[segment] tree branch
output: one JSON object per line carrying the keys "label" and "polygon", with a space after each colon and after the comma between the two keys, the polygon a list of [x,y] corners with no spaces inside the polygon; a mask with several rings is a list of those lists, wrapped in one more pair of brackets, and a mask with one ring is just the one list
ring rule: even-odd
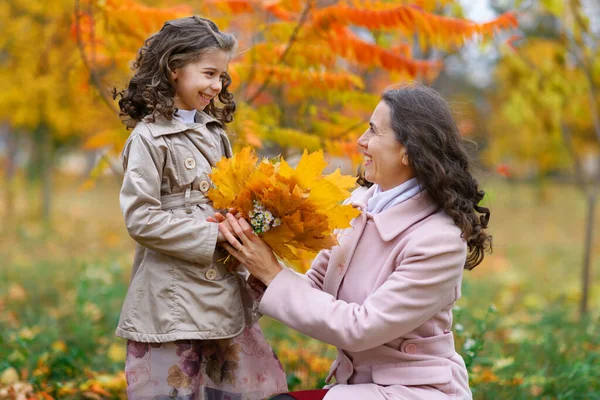
{"label": "tree branch", "polygon": [[568,152],[571,157],[575,171],[576,180],[578,185],[583,192],[587,192],[587,189],[585,183],[583,171],[582,171],[579,157],[576,152],[573,145],[572,136],[570,130],[562,120],[560,125],[562,136],[566,146]]}
{"label": "tree branch", "polygon": [[75,16],[75,28],[78,48],[80,53],[81,58],[85,68],[88,70],[93,85],[97,90],[98,93],[103,101],[111,110],[117,114],[120,112],[114,105],[111,99],[107,98],[105,94],[102,89],[102,85],[100,79],[97,75],[90,64],[86,54],[84,45],[82,40],[80,20],[80,16],[81,12],[80,7],[80,0],[75,0],[74,10]]}
{"label": "tree branch", "polygon": [[[302,27],[308,18],[309,13],[311,9],[314,0],[306,0],[306,3],[299,20],[288,42],[284,51],[275,64],[280,64],[284,62],[288,54],[296,40]],[[272,79],[273,72],[271,72],[256,92],[246,101],[249,105],[253,103],[256,99],[266,88]]]}

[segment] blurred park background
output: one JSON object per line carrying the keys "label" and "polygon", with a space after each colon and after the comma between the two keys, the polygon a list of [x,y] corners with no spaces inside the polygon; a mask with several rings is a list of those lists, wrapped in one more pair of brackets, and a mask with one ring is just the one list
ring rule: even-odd
{"label": "blurred park background", "polygon": [[[266,156],[281,154],[292,163],[304,148],[325,150],[333,167],[341,166],[344,173],[354,174],[361,159],[354,146],[383,90],[393,84],[415,80],[430,83],[448,98],[473,158],[475,171],[487,194],[484,200],[490,209],[495,252],[473,271],[465,273],[463,297],[454,311],[457,348],[467,362],[475,399],[600,399],[600,214],[596,203],[600,186],[600,2],[593,0],[414,0],[370,1],[302,0],[201,0],[184,2],[163,0],[3,0],[0,7],[0,399],[92,399],[125,398],[125,343],[113,335],[129,279],[134,246],[125,229],[117,200],[122,173],[118,155],[129,133],[119,121],[113,88],[122,89],[131,73],[130,65],[144,39],[170,19],[195,13],[213,19],[223,29],[237,33],[241,51],[229,66],[238,108],[229,130],[235,148],[250,145]],[[265,318],[260,322],[284,365],[291,389],[312,388],[322,384],[334,355],[333,349]]]}

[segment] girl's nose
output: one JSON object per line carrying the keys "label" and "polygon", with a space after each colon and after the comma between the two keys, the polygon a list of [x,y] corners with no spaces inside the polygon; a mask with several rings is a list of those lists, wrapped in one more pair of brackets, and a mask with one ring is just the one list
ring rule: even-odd
{"label": "girl's nose", "polygon": [[214,81],[211,85],[211,89],[216,90],[214,91],[220,92],[222,89],[222,82],[220,78],[218,81]]}

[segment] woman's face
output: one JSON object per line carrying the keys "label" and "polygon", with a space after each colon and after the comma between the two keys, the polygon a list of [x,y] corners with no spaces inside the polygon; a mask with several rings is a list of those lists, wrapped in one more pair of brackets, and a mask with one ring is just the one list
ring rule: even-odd
{"label": "woman's face", "polygon": [[183,67],[174,71],[173,76],[176,93],[174,101],[175,105],[178,109],[189,110],[195,109],[202,112],[211,100],[221,92],[222,88],[222,81],[228,65],[229,59],[229,54],[221,50],[215,50],[207,53],[197,62],[188,63]]}
{"label": "woman's face", "polygon": [[369,128],[358,140],[358,145],[360,149],[364,154],[364,169],[365,179],[379,185],[383,191],[393,188],[414,177],[414,174],[409,166],[406,148],[401,144],[397,140],[391,126],[391,111],[389,106],[382,100],[375,109],[370,120]]}

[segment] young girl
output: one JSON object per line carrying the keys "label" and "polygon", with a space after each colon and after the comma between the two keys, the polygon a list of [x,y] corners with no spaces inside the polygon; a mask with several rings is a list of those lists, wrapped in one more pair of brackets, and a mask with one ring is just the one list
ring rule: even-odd
{"label": "young girl", "polygon": [[[219,232],[218,223],[206,221],[215,211],[205,193],[211,188],[210,170],[222,156],[231,157],[230,143],[224,131],[224,124],[231,121],[235,106],[232,95],[227,89],[231,82],[226,70],[237,43],[234,36],[221,32],[212,21],[194,16],[166,22],[161,30],[145,41],[134,64],[135,74],[124,91],[116,93],[125,125],[133,130],[122,152],[125,173],[120,199],[127,229],[137,243],[130,285],[115,334],[127,340],[126,373],[129,399],[262,399],[286,390],[286,378],[279,360],[266,342],[258,325],[257,297],[242,273],[230,273],[221,261],[227,254],[217,245],[225,240]],[[216,107],[217,98],[223,107]]]}

